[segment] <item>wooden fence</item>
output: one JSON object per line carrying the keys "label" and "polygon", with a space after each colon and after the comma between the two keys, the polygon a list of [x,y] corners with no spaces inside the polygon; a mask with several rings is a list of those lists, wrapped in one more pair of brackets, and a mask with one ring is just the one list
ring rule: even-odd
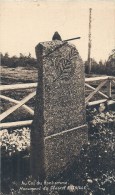
{"label": "wooden fence", "polygon": [[[115,94],[114,96],[115,90],[115,77],[105,76],[104,77],[100,77],[86,78],[85,81],[85,91],[86,93],[88,88],[89,89],[93,91],[89,91],[89,93],[87,97],[86,96],[85,101],[86,105],[90,106],[92,105],[99,104],[103,102],[108,101],[108,104],[113,104],[115,103],[114,98],[115,100]],[[93,99],[96,94],[96,100],[91,101],[92,97]],[[102,97],[101,98],[101,99],[98,98]]]}
{"label": "wooden fence", "polygon": [[[86,106],[90,106],[94,105],[99,104],[106,101],[109,103],[107,104],[111,104],[115,103],[114,98],[112,95],[112,92],[114,92],[115,82],[115,77],[111,77],[105,76],[106,77],[101,77],[85,78],[85,88],[86,96],[85,100]],[[33,116],[34,114],[34,110],[25,104],[36,95],[36,90],[33,91],[34,92],[32,92],[21,100],[21,101],[8,97],[5,95],[0,95],[0,98],[4,100],[6,100],[15,104],[15,105],[11,107],[7,110],[2,113],[1,112],[0,119],[1,121],[11,114],[12,113],[21,107],[22,107]],[[1,85],[0,87],[0,91],[10,91],[26,89],[30,89],[34,88],[36,89],[37,85],[37,83],[29,83],[27,84],[23,84],[5,85]],[[13,127],[26,126],[27,126],[31,125],[32,121],[33,120],[28,120],[24,121],[20,121],[12,122],[1,123],[0,126],[1,129]],[[104,92],[100,91],[103,90]],[[101,97],[101,99],[98,98]],[[90,100],[94,99],[93,100],[93,101]],[[97,94],[97,98],[96,96]]]}

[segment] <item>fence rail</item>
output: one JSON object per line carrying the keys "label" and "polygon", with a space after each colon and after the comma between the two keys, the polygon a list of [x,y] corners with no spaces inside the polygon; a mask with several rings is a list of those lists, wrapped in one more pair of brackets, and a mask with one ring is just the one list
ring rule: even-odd
{"label": "fence rail", "polygon": [[25,84],[20,84],[6,85],[1,85],[0,87],[0,91],[5,91],[8,90],[6,91],[12,90],[16,89],[14,90],[24,89],[29,89],[37,87],[37,83],[27,83]]}
{"label": "fence rail", "polygon": [[[112,96],[112,88],[114,91],[115,81],[115,77],[105,76],[106,77],[101,77],[85,78],[85,89],[86,95],[85,102],[86,106],[90,106],[102,103],[106,101],[109,103],[107,104],[115,104],[115,101],[113,97]],[[36,91],[34,91],[32,92],[21,100],[16,100],[12,98],[8,97],[4,95],[0,95],[0,98],[16,104],[5,111],[0,115],[0,119],[1,121],[4,119],[19,108],[22,107],[33,116],[34,114],[34,110],[25,104],[36,95]],[[37,83],[27,83],[25,84],[21,84],[5,85],[1,85],[0,87],[0,91],[11,91],[25,89],[32,89],[37,87]],[[1,129],[6,128],[14,127],[25,126],[31,125],[32,121],[33,120],[28,120],[24,121],[20,121],[12,122],[1,123],[0,126]],[[98,99],[91,101],[98,93],[98,96],[101,96],[101,99]],[[103,89],[101,88],[104,88],[104,92],[100,91]],[[88,90],[88,94],[87,96],[87,92]]]}

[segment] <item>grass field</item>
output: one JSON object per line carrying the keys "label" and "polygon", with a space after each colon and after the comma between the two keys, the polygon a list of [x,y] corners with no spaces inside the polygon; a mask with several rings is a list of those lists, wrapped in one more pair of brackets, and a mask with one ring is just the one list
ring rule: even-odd
{"label": "grass field", "polygon": [[32,68],[28,67],[26,70],[24,67],[10,68],[6,67],[2,67],[1,70],[1,83],[4,84],[9,84],[20,83],[24,83],[37,82],[38,72],[38,70],[37,69],[33,67]]}

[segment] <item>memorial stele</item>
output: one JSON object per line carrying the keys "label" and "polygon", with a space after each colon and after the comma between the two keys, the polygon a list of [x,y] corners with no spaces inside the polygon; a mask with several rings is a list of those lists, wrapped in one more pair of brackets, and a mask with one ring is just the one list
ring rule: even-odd
{"label": "memorial stele", "polygon": [[84,87],[85,83],[84,68],[83,62],[75,46],[65,41],[53,40],[55,41],[43,42],[38,44],[35,49],[38,62],[38,83],[36,95],[35,111],[33,123],[31,133],[31,168],[33,177],[37,178],[38,176],[43,179],[47,177],[55,175],[61,172],[68,162],[71,162],[80,152],[81,148],[83,144],[87,143],[88,137],[88,132],[86,123],[85,100]]}

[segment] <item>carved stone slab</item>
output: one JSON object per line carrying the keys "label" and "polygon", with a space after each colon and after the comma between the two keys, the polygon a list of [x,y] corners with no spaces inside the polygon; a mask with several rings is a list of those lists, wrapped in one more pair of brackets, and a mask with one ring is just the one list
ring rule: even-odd
{"label": "carved stone slab", "polygon": [[[85,106],[84,83],[84,69],[82,60],[75,46],[61,41],[54,41],[50,42],[39,43],[36,47],[36,53],[38,61],[38,84],[36,100],[35,113],[32,131],[31,136],[31,140],[32,151],[35,149],[36,152],[32,152],[32,159],[39,161],[41,161],[40,167],[44,168],[42,169],[41,175],[43,175],[43,170],[45,175],[53,175],[61,170],[71,158],[74,155],[78,154],[83,143],[87,142],[87,130],[85,118]],[[39,153],[37,150],[41,147]],[[37,152],[37,159],[35,156]],[[39,172],[41,170],[39,167]]]}

